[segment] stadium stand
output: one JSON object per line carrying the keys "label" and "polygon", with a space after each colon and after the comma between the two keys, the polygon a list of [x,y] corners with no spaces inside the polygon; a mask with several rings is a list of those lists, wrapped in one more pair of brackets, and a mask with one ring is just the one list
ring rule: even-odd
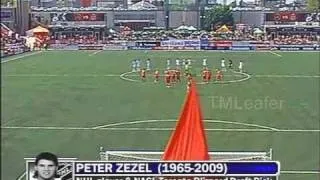
{"label": "stadium stand", "polygon": [[14,32],[8,28],[8,27],[1,23],[1,57],[4,57],[12,55],[19,54],[25,52],[29,50],[25,45],[25,41],[24,39],[20,37],[20,35]]}

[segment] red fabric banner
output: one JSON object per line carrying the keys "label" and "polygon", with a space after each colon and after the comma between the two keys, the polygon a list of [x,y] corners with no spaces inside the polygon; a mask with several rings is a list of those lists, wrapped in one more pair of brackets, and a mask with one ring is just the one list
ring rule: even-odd
{"label": "red fabric banner", "polygon": [[196,82],[192,82],[188,95],[178,122],[174,131],[171,136],[164,153],[162,160],[188,161],[197,160],[209,160],[209,156],[205,132],[203,123],[202,118],[202,114],[200,105],[200,101],[198,95],[195,83]]}

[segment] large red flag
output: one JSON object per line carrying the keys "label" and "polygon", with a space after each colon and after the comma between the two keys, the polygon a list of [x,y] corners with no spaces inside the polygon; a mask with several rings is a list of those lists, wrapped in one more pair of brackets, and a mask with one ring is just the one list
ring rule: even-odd
{"label": "large red flag", "polygon": [[205,132],[204,127],[202,120],[202,116],[199,98],[196,87],[195,82],[192,82],[190,89],[179,120],[173,133],[168,143],[162,158],[164,160],[186,161],[189,160],[209,160],[209,156]]}

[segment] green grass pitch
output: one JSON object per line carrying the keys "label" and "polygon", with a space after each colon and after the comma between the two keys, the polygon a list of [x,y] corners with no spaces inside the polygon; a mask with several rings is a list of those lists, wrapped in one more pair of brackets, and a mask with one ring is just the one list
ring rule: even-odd
{"label": "green grass pitch", "polygon": [[[119,76],[123,73],[130,71],[131,59],[138,58],[145,60],[149,57],[152,61],[152,66],[161,69],[165,68],[167,59],[190,58],[197,61],[193,62],[194,70],[200,74],[202,58],[207,58],[210,69],[219,67],[221,57],[232,59],[236,68],[240,60],[244,60],[244,68],[250,78],[241,82],[218,84],[198,85],[204,118],[215,122],[206,122],[207,136],[210,151],[265,151],[272,147],[275,160],[280,160],[282,171],[288,171],[280,176],[280,180],[319,180],[319,156],[320,152],[319,147],[319,84],[319,52],[277,52],[278,55],[267,52],[164,52],[129,51],[105,51],[101,52],[89,51],[49,51],[2,63],[2,89],[1,121],[2,125],[1,180],[14,180],[25,171],[24,157],[33,157],[41,151],[51,151],[62,157],[76,157],[82,160],[98,160],[98,147],[102,146],[110,150],[146,150],[163,151],[171,132],[168,128],[173,128],[176,123],[164,121],[177,119],[184,102],[186,87],[185,83],[179,83],[172,88],[168,88],[162,83],[154,84],[150,77],[146,83],[139,82],[137,77],[132,74],[124,76],[134,81],[123,80]],[[104,129],[92,129],[96,127],[121,122],[125,124]],[[138,120],[159,120],[157,121],[133,124],[124,123]],[[225,78],[240,78],[228,71]],[[226,100],[230,100],[231,104],[226,105]],[[44,127],[38,129],[24,127]],[[145,128],[158,128],[153,130]],[[13,129],[7,127],[18,127]]]}

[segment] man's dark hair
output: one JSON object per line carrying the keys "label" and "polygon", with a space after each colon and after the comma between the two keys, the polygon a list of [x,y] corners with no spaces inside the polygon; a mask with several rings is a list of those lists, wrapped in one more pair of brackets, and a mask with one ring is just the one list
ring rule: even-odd
{"label": "man's dark hair", "polygon": [[57,156],[49,152],[44,152],[40,153],[40,154],[36,156],[35,164],[36,164],[37,166],[39,161],[45,159],[43,160],[48,160],[54,162],[55,166],[58,166],[58,160]]}
{"label": "man's dark hair", "polygon": [[[57,156],[52,153],[48,152],[43,152],[41,153],[36,156],[35,165],[37,166],[40,160],[48,160],[53,162],[55,166],[58,166],[58,160]],[[38,171],[35,171],[33,178],[37,178],[38,176]],[[59,177],[57,173],[57,171],[54,176],[57,178],[58,177]]]}

